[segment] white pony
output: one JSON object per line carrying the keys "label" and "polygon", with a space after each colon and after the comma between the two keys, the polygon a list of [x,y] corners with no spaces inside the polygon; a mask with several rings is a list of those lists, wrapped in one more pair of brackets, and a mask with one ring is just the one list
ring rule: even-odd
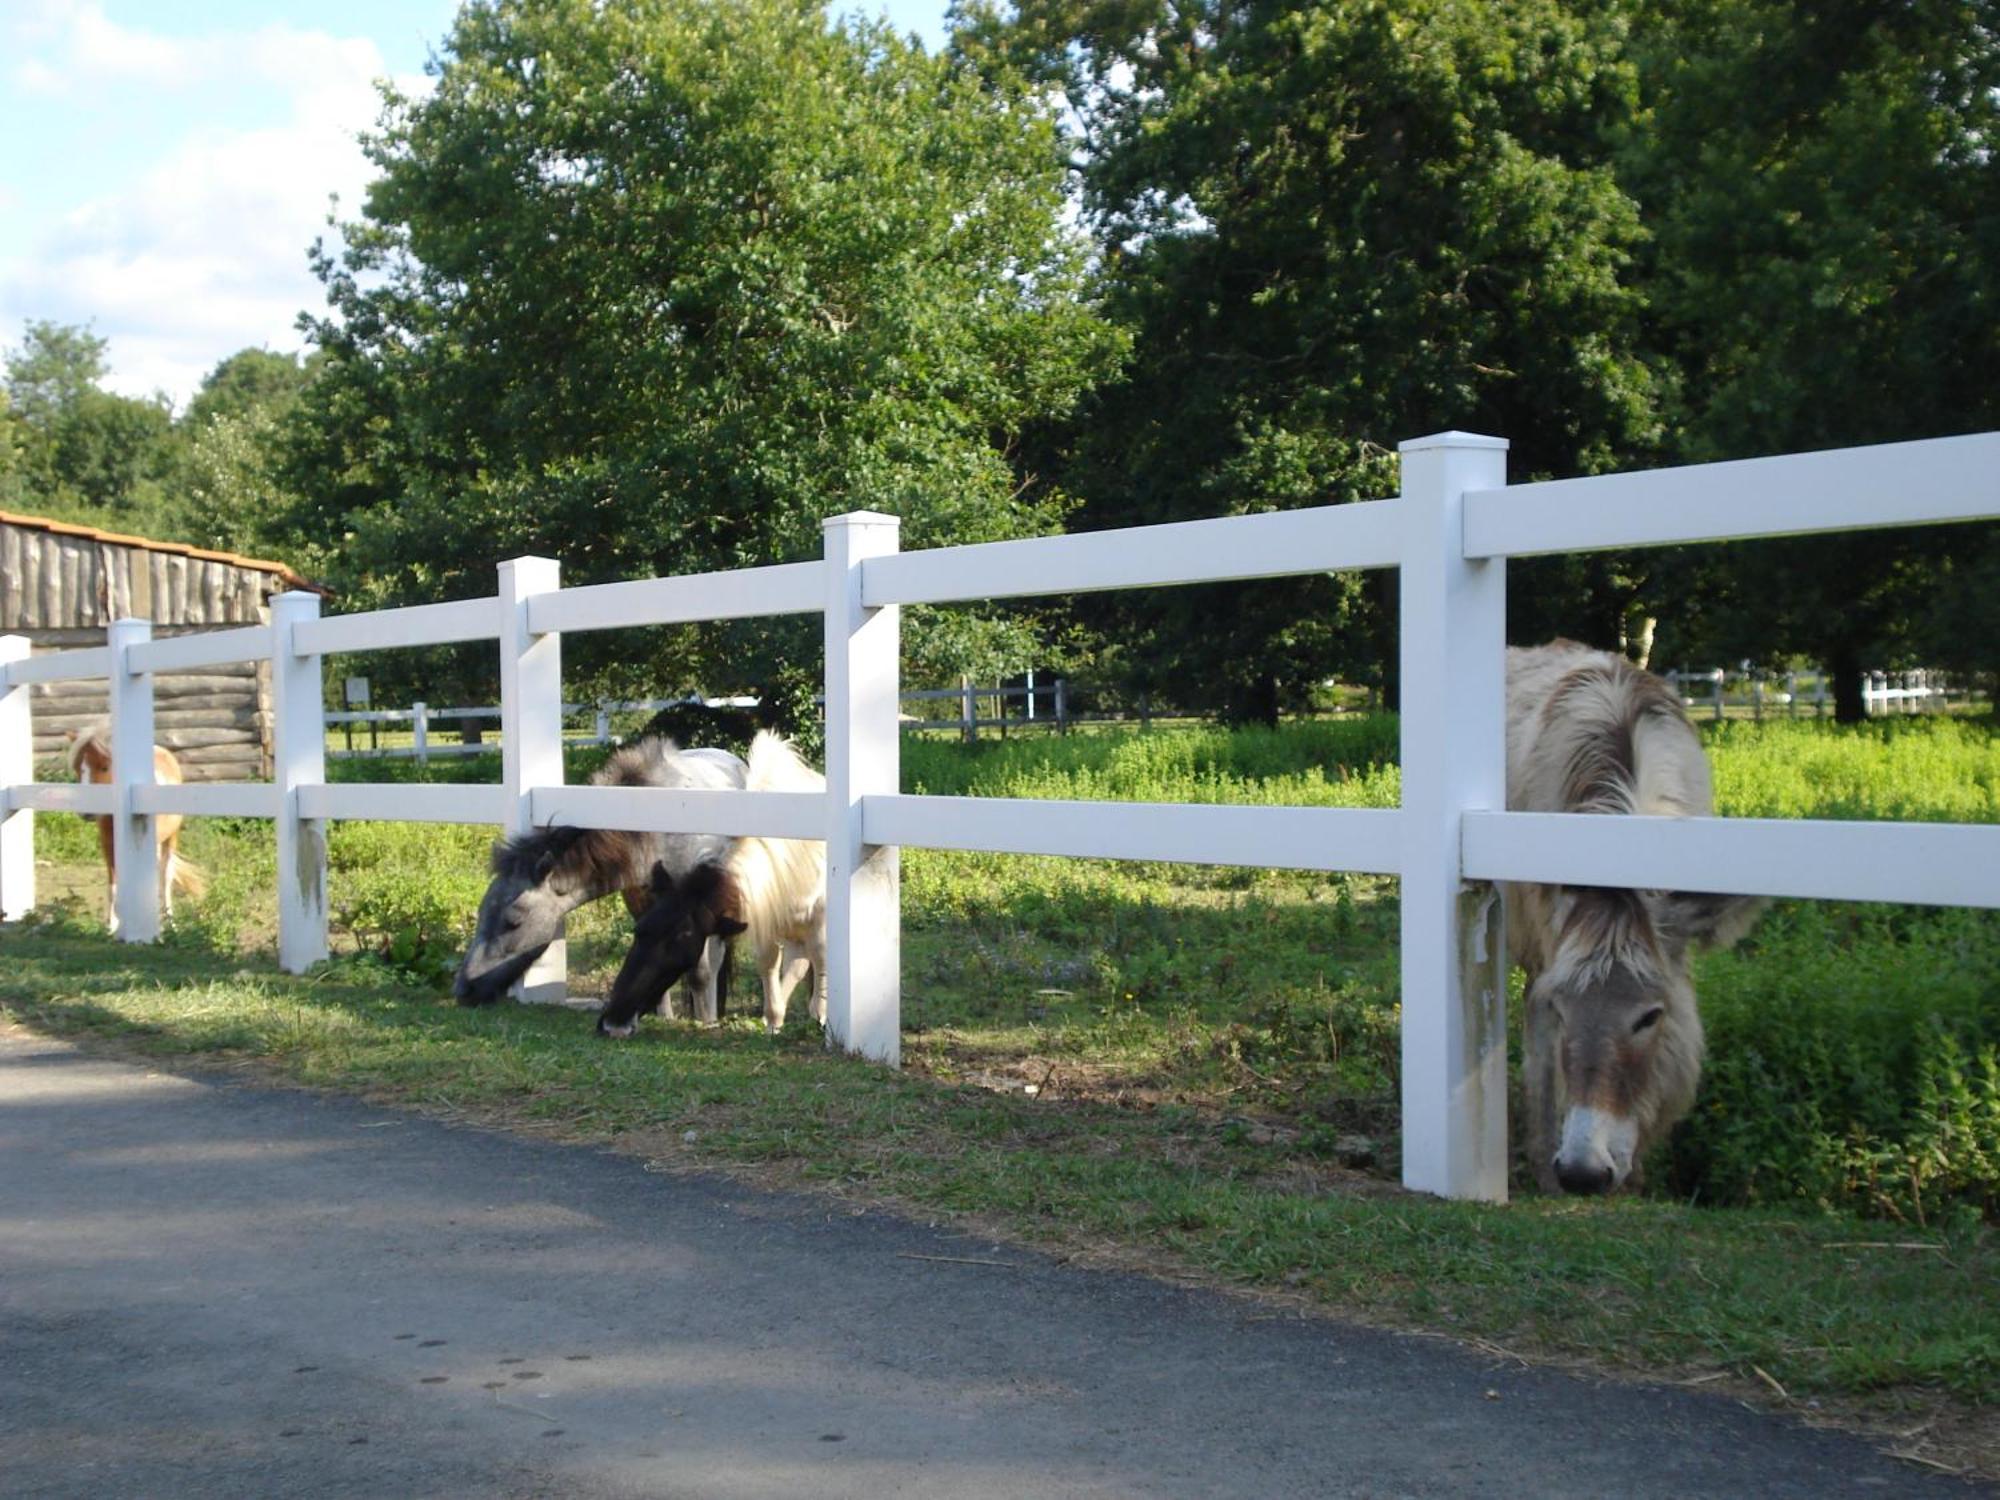
{"label": "white pony", "polygon": [[[656,1004],[668,987],[697,962],[710,939],[745,933],[757,956],[767,1030],[773,1034],[782,1029],[790,995],[809,965],[815,974],[810,1013],[823,1025],[826,1017],[826,859],[824,842],[747,836],[734,840],[725,854],[677,877],[660,864],[652,870],[653,905],[639,918],[633,944],[597,1023],[600,1034],[616,1037],[632,1036],[638,1015]],[[805,763],[788,741],[764,731],[750,745],[745,791],[825,792],[825,778]]]}

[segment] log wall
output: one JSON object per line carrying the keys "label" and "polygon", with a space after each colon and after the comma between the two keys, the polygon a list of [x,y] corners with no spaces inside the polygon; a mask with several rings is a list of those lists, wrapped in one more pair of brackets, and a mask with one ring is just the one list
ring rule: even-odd
{"label": "log wall", "polygon": [[[128,616],[153,620],[157,637],[267,622],[269,597],[294,585],[282,574],[216,557],[194,556],[0,520],[0,634],[27,635],[37,652],[103,644],[109,621]],[[262,779],[271,775],[269,663],[240,663],[155,678],[157,740],[179,758],[188,781]],[[36,685],[31,695],[36,755],[55,759],[65,755],[70,734],[107,714],[106,684],[101,680]]]}

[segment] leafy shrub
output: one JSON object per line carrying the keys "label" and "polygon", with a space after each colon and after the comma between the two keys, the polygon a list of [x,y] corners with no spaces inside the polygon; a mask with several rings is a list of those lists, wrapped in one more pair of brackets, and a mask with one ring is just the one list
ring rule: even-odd
{"label": "leafy shrub", "polygon": [[355,822],[336,825],[329,842],[332,921],[359,945],[412,981],[438,987],[448,981],[469,937],[488,879],[486,857],[492,830],[454,825],[416,825]]}
{"label": "leafy shrub", "polygon": [[1957,1212],[2000,1218],[2000,918],[1988,913],[1796,903],[1775,910],[1743,949],[1706,958],[1697,977],[1710,1053],[1696,1107],[1667,1146],[1666,1190],[1710,1202],[1763,1204],[1805,1202],[1923,1224]]}

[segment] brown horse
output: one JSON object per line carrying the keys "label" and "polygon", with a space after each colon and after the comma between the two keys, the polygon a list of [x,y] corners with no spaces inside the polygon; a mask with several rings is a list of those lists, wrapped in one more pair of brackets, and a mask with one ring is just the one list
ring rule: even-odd
{"label": "brown horse", "polygon": [[[157,855],[159,901],[169,917],[173,910],[173,894],[177,890],[197,900],[207,892],[206,874],[193,862],[178,856],[177,841],[184,817],[178,814],[159,814],[153,818]],[[69,754],[69,767],[81,784],[103,784],[113,779],[108,724],[100,723],[75,735]],[[109,928],[115,933],[118,928],[116,867],[112,817],[96,817],[101,850],[107,867],[107,907]],[[163,746],[154,746],[154,773],[157,784],[182,785],[184,778],[177,758]]]}
{"label": "brown horse", "polygon": [[[1747,930],[1764,904],[1761,898],[1577,886],[1515,885],[1507,888],[1510,948],[1528,976],[1523,1085],[1530,1162],[1543,1189],[1597,1194],[1637,1180],[1641,1157],[1690,1109],[1701,1072],[1704,1039],[1689,968],[1691,948],[1730,943]],[[1707,817],[1714,810],[1710,770],[1699,738],[1670,686],[1621,657],[1562,640],[1543,647],[1509,650],[1507,673],[1507,805],[1512,811]]]}

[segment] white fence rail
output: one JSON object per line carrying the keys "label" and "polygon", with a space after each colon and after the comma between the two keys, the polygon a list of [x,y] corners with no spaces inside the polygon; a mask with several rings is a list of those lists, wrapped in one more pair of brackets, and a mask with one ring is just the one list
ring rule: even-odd
{"label": "white fence rail", "polygon": [[[110,815],[121,860],[119,937],[141,941],[157,934],[149,818],[167,810],[272,817],[279,849],[279,962],[296,973],[326,954],[324,823],[331,818],[490,822],[510,831],[554,825],[825,838],[829,844],[829,1043],[893,1064],[899,1056],[900,947],[897,850],[903,845],[1092,857],[1354,869],[1401,877],[1404,1176],[1410,1186],[1444,1195],[1498,1199],[1506,1193],[1504,931],[1492,881],[1534,880],[2000,907],[2000,827],[1602,818],[1504,812],[1504,561],[1515,555],[2000,516],[2000,434],[1506,488],[1503,441],[1449,432],[1403,445],[1403,490],[1396,500],[899,555],[895,520],[866,513],[830,519],[821,561],[561,590],[552,560],[504,563],[495,597],[320,620],[316,595],[281,595],[269,626],[151,643],[145,621],[118,622],[106,647],[29,658],[23,638],[0,638],[0,914],[17,918],[35,905],[31,820],[37,810]],[[1055,803],[904,796],[898,790],[898,606],[1390,566],[1402,569],[1402,807],[1390,810]],[[563,786],[561,632],[814,611],[825,623],[828,789],[825,796]],[[498,786],[326,785],[323,654],[494,639],[502,666],[503,772]],[[225,658],[272,660],[276,779],[266,786],[164,788],[151,784],[151,673]],[[108,675],[118,779],[103,788],[34,785],[28,705],[30,683]],[[560,944],[525,992],[560,993]]]}

